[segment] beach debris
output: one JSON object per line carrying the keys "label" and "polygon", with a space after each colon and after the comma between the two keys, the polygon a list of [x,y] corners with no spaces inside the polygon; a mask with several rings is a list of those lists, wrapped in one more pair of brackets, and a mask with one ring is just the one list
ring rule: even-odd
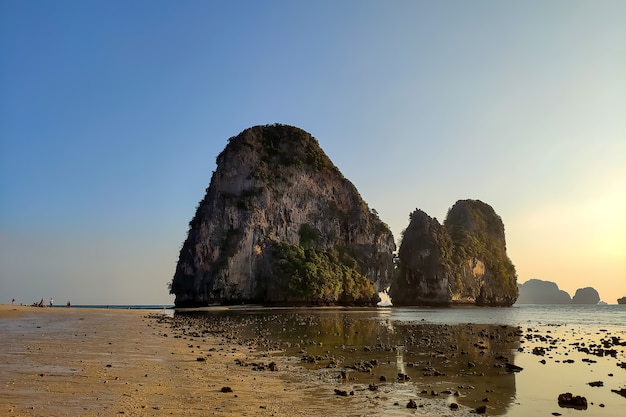
{"label": "beach debris", "polygon": [[576,395],[576,396],[569,392],[567,393],[563,393],[558,396],[558,403],[560,407],[565,408],[573,408],[582,410],[587,408],[587,400],[585,397]]}
{"label": "beach debris", "polygon": [[455,410],[459,408],[459,405],[456,403],[451,403],[449,406],[449,408]]}
{"label": "beach debris", "polygon": [[206,361],[206,358],[204,357],[198,357],[195,359],[199,362],[201,362]]}
{"label": "beach debris", "polygon": [[220,391],[223,393],[228,393],[233,392],[232,388],[228,386],[223,386],[225,387],[222,387]]}
{"label": "beach debris", "polygon": [[371,383],[370,385],[369,383],[368,389],[371,391],[377,391],[379,389],[378,385]]}
{"label": "beach debris", "polygon": [[485,405],[484,405],[477,407],[473,412],[477,414],[486,414],[487,410],[487,406]]}
{"label": "beach debris", "polygon": [[592,387],[602,387],[604,385],[603,381],[592,381],[594,382],[589,382],[588,385]]}
{"label": "beach debris", "polygon": [[412,399],[410,399],[406,406],[406,408],[410,408],[414,409],[418,408],[418,406],[416,402]]}

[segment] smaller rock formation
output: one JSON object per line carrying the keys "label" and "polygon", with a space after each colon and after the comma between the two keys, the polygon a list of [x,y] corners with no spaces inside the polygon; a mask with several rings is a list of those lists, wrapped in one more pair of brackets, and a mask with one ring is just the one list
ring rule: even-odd
{"label": "smaller rock formation", "polygon": [[600,300],[599,294],[594,288],[590,287],[587,287],[578,289],[577,290],[572,300],[572,304],[597,304]]}
{"label": "smaller rock formation", "polygon": [[531,279],[522,284],[518,284],[519,290],[519,297],[517,300],[516,304],[571,304],[571,297],[567,292],[560,290],[557,284],[553,282],[536,279]]}
{"label": "smaller rock formation", "polygon": [[620,297],[622,298],[617,299],[617,303],[620,304],[626,304],[626,296],[624,297]]}
{"label": "smaller rock formation", "polygon": [[490,205],[478,200],[460,200],[449,210],[443,225],[417,208],[410,216],[410,223],[404,233],[398,256],[399,267],[390,288],[389,293],[394,305],[435,305],[466,304],[500,306],[511,306],[518,297],[515,267],[507,256],[503,222]]}

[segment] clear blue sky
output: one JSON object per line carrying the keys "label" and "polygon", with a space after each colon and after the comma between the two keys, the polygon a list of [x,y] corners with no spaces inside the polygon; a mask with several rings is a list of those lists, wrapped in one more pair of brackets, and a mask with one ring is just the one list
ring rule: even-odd
{"label": "clear blue sky", "polygon": [[517,268],[520,283],[532,278],[554,281],[572,295],[577,288],[593,285],[610,304],[626,293],[626,1],[281,1],[42,1],[0,0],[0,302],[29,302],[52,297],[59,303],[158,304],[173,302],[167,290],[189,222],[215,168],[215,158],[230,138],[249,126],[279,122],[298,126],[314,135],[329,156],[398,237],[416,207],[441,220],[457,199],[478,198],[493,206],[505,223],[509,254]]}

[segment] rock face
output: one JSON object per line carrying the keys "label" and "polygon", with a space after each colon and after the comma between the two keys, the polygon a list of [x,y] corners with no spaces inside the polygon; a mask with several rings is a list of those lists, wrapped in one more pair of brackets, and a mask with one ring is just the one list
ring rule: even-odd
{"label": "rock face", "polygon": [[410,223],[404,233],[398,256],[399,267],[389,292],[394,305],[435,305],[464,304],[510,306],[516,301],[518,294],[515,268],[506,253],[506,248],[503,223],[492,207],[478,200],[460,200],[449,211],[443,226],[437,220],[418,209],[410,215]]}
{"label": "rock face", "polygon": [[571,297],[566,291],[560,290],[557,284],[553,282],[536,279],[531,279],[522,284],[519,285],[519,296],[515,304],[571,304]]}
{"label": "rock face", "polygon": [[599,293],[594,288],[590,287],[583,288],[577,289],[572,301],[573,304],[598,304],[600,300]]}
{"label": "rock face", "polygon": [[622,297],[618,299],[617,298],[617,303],[621,305],[622,304],[626,304],[626,297]]}
{"label": "rock face", "polygon": [[217,159],[217,166],[203,200],[199,204],[182,248],[169,292],[175,295],[175,306],[201,306],[217,303],[255,302],[289,304],[372,304],[378,301],[377,293],[389,285],[393,275],[394,238],[389,229],[365,203],[353,185],[335,167],[310,134],[298,128],[284,125],[250,127],[232,139]]}

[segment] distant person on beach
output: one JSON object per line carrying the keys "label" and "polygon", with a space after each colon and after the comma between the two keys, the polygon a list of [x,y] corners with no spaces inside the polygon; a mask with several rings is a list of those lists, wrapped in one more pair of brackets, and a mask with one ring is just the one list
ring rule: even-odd
{"label": "distant person on beach", "polygon": [[54,302],[52,298],[50,298],[49,307],[53,307],[53,304]]}
{"label": "distant person on beach", "polygon": [[12,301],[12,305],[15,305],[15,300],[13,297]]}
{"label": "distant person on beach", "polygon": [[69,308],[71,307],[71,304],[69,300],[68,300],[66,304],[66,307]]}

